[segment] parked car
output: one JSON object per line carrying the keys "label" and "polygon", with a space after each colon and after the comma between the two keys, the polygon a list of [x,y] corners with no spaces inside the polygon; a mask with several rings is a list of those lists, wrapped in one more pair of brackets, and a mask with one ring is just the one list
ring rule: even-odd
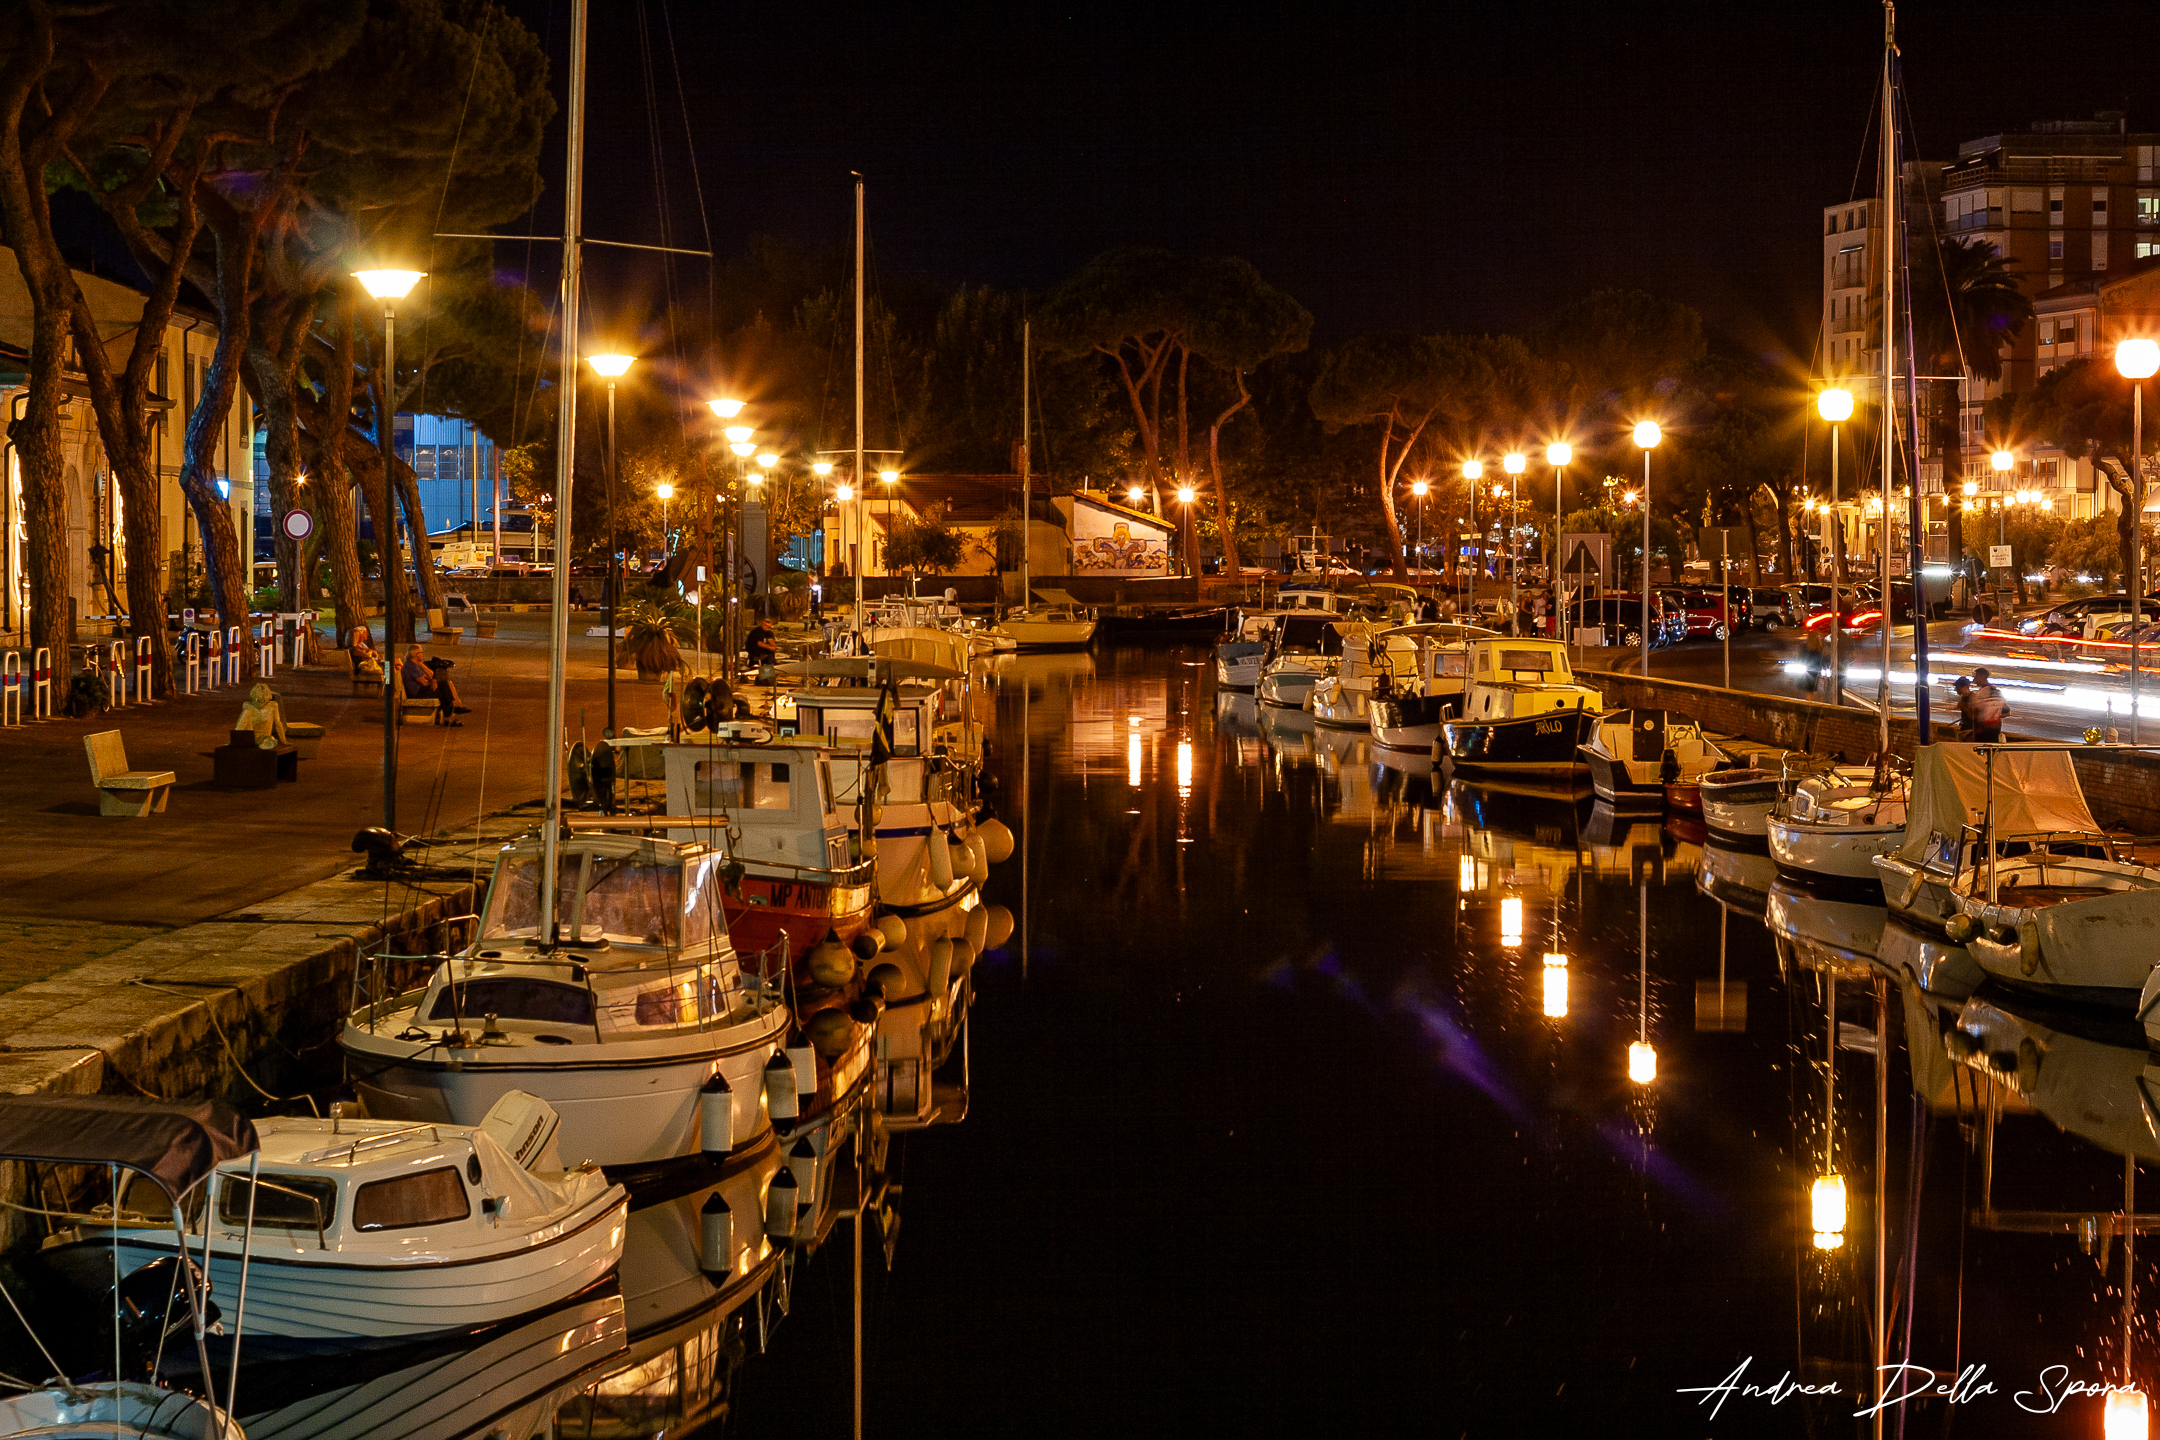
{"label": "parked car", "polygon": [[[2037,616],[2028,617],[2019,622],[2018,629],[2023,634],[2036,637],[2051,636],[2085,637],[2090,629],[2119,624],[2130,617],[2130,600],[2127,591],[2068,600]],[[2160,602],[2160,594],[2147,595],[2144,610],[2147,615],[2156,615],[2155,605]]]}
{"label": "parked car", "polygon": [[1687,587],[1663,590],[1659,592],[1671,604],[1678,607],[1683,621],[1683,638],[1703,637],[1721,640],[1727,637],[1733,622],[1718,590]]}
{"label": "parked car", "polygon": [[[1609,593],[1600,601],[1577,601],[1567,609],[1571,634],[1587,628],[1602,628],[1606,645],[1627,648],[1639,647],[1642,639],[1642,602],[1640,596]],[[1655,594],[1652,601],[1653,627],[1651,641],[1653,648],[1662,648],[1671,643],[1671,616]]]}
{"label": "parked car", "polygon": [[1794,612],[1791,587],[1761,587],[1750,590],[1750,619],[1759,628],[1770,630],[1794,627],[1800,623],[1802,617]]}

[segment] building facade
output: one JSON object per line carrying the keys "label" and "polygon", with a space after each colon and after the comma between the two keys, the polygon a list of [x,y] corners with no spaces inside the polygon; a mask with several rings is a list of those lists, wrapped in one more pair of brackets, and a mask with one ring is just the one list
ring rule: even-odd
{"label": "building facade", "polygon": [[[92,631],[106,629],[124,606],[127,582],[125,540],[128,526],[144,522],[158,527],[161,589],[174,611],[199,599],[206,581],[199,526],[179,487],[185,426],[204,388],[218,333],[215,317],[183,306],[175,309],[151,376],[154,458],[161,479],[159,514],[146,519],[125,513],[81,375],[69,370],[61,422],[65,458],[67,594],[78,625]],[[5,458],[0,470],[0,643],[15,644],[28,625],[28,599],[21,465],[12,445],[3,443]],[[255,508],[251,406],[238,390],[216,443],[212,461],[239,539],[242,564],[253,553]],[[0,401],[12,418],[26,398],[31,303],[13,250],[0,246]],[[76,277],[116,368],[124,362],[143,314],[143,294],[106,279],[78,271]]]}

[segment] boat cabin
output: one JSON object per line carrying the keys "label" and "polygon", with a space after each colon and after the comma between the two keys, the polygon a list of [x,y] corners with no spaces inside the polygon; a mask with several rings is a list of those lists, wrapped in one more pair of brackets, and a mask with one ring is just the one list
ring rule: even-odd
{"label": "boat cabin", "polygon": [[1603,709],[1603,692],[1576,682],[1564,643],[1532,637],[1502,637],[1471,641],[1467,655],[1468,682],[1464,709],[1464,719],[1519,718],[1554,710]]}
{"label": "boat cabin", "polygon": [[725,815],[727,830],[671,830],[671,837],[682,841],[702,840],[746,863],[838,871],[850,864],[847,819],[837,802],[831,750],[810,737],[785,737],[768,744],[726,744],[676,743],[662,746],[667,785],[667,814],[678,816]]}

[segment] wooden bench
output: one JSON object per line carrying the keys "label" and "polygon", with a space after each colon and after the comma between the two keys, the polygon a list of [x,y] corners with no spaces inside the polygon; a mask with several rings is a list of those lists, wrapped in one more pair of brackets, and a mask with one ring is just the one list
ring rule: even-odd
{"label": "wooden bench", "polygon": [[176,776],[170,771],[137,771],[129,770],[120,731],[105,731],[84,736],[93,783],[100,793],[101,814],[110,817],[140,817],[165,811]]}
{"label": "wooden bench", "polygon": [[287,743],[263,750],[252,732],[236,730],[229,732],[229,744],[213,750],[213,786],[222,789],[273,789],[281,781],[297,781],[300,755],[297,746]]}

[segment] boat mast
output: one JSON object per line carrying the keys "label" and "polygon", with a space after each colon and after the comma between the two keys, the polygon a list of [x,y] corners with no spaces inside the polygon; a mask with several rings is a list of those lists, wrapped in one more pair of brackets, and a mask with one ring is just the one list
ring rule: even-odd
{"label": "boat mast", "polygon": [[545,822],[540,883],[542,947],[551,948],[556,943],[557,877],[562,804],[564,716],[573,471],[578,370],[581,201],[587,13],[587,0],[572,0],[570,68],[567,110],[567,152],[561,276],[561,344],[555,497],[555,564],[551,591]]}
{"label": "boat mast", "polygon": [[864,469],[864,389],[865,366],[864,333],[864,255],[865,209],[864,182],[858,171],[854,189],[855,213],[854,360],[854,483],[858,553],[855,558],[855,621],[858,635],[865,629],[864,573],[869,551],[864,525],[867,509],[867,479]]}
{"label": "boat mast", "polygon": [[1030,534],[1031,486],[1030,372],[1031,322],[1023,320],[1023,387],[1022,446],[1019,469],[1022,488],[1021,527],[1021,568],[1023,580],[1021,603],[1023,607],[1031,602]]}
{"label": "boat mast", "polygon": [[[1907,301],[1905,310],[1907,406],[1912,476],[1908,492],[1908,577],[1913,609],[1912,659],[1915,675],[1916,746],[1931,743],[1927,617],[1928,611],[1924,580],[1925,525],[1918,473],[1920,449],[1917,350],[1914,337],[1913,292],[1910,271],[1909,236],[1905,256]],[[1894,5],[1886,1],[1886,91],[1893,93],[1901,75],[1894,35]],[[1949,456],[1941,457],[1944,497],[1947,506],[1950,493]],[[1896,212],[1902,225],[1906,210],[1900,188]],[[1893,177],[1901,188],[1902,170]],[[1890,627],[1887,618],[1885,622],[1886,648]]]}
{"label": "boat mast", "polygon": [[1879,582],[1882,614],[1881,676],[1878,691],[1878,754],[1889,753],[1889,680],[1893,607],[1890,572],[1893,478],[1895,455],[1895,333],[1898,221],[1894,73],[1894,3],[1884,0],[1885,46],[1881,91],[1881,181],[1879,191],[1883,289],[1882,318],[1882,406],[1878,420],[1880,448],[1878,477],[1881,521]]}

